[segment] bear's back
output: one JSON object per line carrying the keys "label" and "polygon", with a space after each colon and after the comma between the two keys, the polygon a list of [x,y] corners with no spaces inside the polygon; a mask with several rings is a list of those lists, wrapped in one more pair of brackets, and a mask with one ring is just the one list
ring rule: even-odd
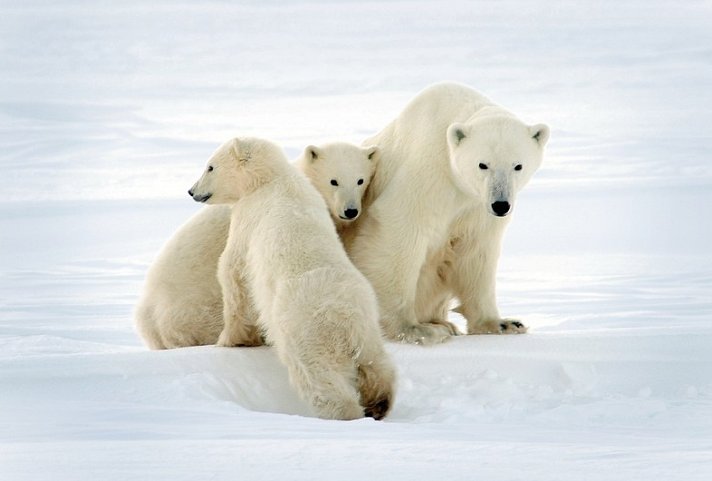
{"label": "bear's back", "polygon": [[427,168],[446,168],[448,149],[446,135],[447,128],[453,123],[466,121],[476,112],[484,107],[495,105],[488,98],[471,88],[461,84],[450,82],[443,82],[427,87],[408,103],[399,116],[378,133],[364,141],[362,145],[377,145],[380,150],[379,164],[370,188],[372,197],[378,197],[386,186],[402,166],[408,164],[413,170],[423,170]]}
{"label": "bear's back", "polygon": [[[237,204],[238,208],[253,220],[249,224],[248,263],[258,267],[263,274],[290,277],[314,269],[333,264],[338,264],[348,261],[325,203],[320,195],[303,174],[296,172],[292,175],[283,177],[269,184]],[[234,219],[240,219],[240,212],[236,212]]]}

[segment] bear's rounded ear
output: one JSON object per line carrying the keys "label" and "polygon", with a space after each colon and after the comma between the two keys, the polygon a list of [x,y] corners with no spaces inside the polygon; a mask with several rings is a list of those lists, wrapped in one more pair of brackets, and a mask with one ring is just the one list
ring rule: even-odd
{"label": "bear's rounded ear", "polygon": [[455,147],[459,145],[467,136],[467,128],[464,124],[458,123],[454,123],[448,128],[447,135],[448,142],[451,147]]}
{"label": "bear's rounded ear", "polygon": [[377,162],[379,155],[379,150],[377,146],[367,146],[369,147],[365,147],[365,152],[367,156],[367,158],[373,162]]}
{"label": "bear's rounded ear", "polygon": [[238,138],[233,138],[230,142],[230,147],[229,152],[233,155],[235,159],[240,159],[240,142]]}
{"label": "bear's rounded ear", "polygon": [[550,134],[550,130],[548,126],[544,124],[537,124],[529,127],[530,133],[533,139],[542,147],[546,144],[549,138]]}
{"label": "bear's rounded ear", "polygon": [[305,159],[309,162],[314,162],[319,159],[319,158],[321,154],[319,150],[316,146],[312,145],[310,145],[305,148],[304,155]]}

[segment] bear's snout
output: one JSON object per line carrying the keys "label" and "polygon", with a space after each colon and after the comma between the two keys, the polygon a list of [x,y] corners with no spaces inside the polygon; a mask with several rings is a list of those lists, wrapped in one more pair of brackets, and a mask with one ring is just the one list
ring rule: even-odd
{"label": "bear's snout", "polygon": [[195,193],[192,189],[188,191],[189,195],[193,198],[194,201],[198,202],[203,203],[210,199],[212,197],[212,193],[205,194],[201,194],[203,195]]}
{"label": "bear's snout", "polygon": [[492,211],[497,215],[501,217],[505,216],[509,213],[511,209],[511,205],[506,201],[497,201],[491,204]]}

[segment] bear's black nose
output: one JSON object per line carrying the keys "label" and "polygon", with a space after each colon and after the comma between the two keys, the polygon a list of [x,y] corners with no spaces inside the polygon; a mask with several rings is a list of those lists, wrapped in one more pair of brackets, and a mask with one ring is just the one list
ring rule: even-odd
{"label": "bear's black nose", "polygon": [[511,208],[510,204],[505,201],[497,201],[491,205],[493,212],[498,216],[504,216],[508,214]]}
{"label": "bear's black nose", "polygon": [[357,209],[346,209],[344,213],[345,217],[349,219],[354,219],[357,215],[358,217],[359,212]]}
{"label": "bear's black nose", "polygon": [[188,189],[188,193],[192,198],[193,196],[193,192],[191,188],[189,191]]}

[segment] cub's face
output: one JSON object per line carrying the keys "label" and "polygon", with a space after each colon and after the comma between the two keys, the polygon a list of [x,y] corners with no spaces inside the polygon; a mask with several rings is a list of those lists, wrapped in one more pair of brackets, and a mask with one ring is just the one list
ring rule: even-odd
{"label": "cub's face", "polygon": [[237,201],[239,196],[236,179],[240,170],[239,159],[240,143],[238,139],[232,139],[221,145],[210,158],[201,176],[188,192],[195,201],[210,204],[232,203]]}
{"label": "cub's face", "polygon": [[376,147],[361,147],[346,143],[331,143],[319,147],[309,146],[305,149],[301,163],[303,171],[325,200],[333,219],[338,223],[345,224],[352,222],[360,216],[363,210],[362,201],[375,171],[378,153]]}
{"label": "cub's face", "polygon": [[489,213],[498,217],[507,216],[512,210],[518,193],[526,184],[542,162],[543,149],[549,137],[549,128],[542,124],[528,126],[510,117],[491,117],[467,123],[455,123],[448,128],[447,135],[450,154],[450,162],[456,184],[466,193],[477,198],[485,204]]}

